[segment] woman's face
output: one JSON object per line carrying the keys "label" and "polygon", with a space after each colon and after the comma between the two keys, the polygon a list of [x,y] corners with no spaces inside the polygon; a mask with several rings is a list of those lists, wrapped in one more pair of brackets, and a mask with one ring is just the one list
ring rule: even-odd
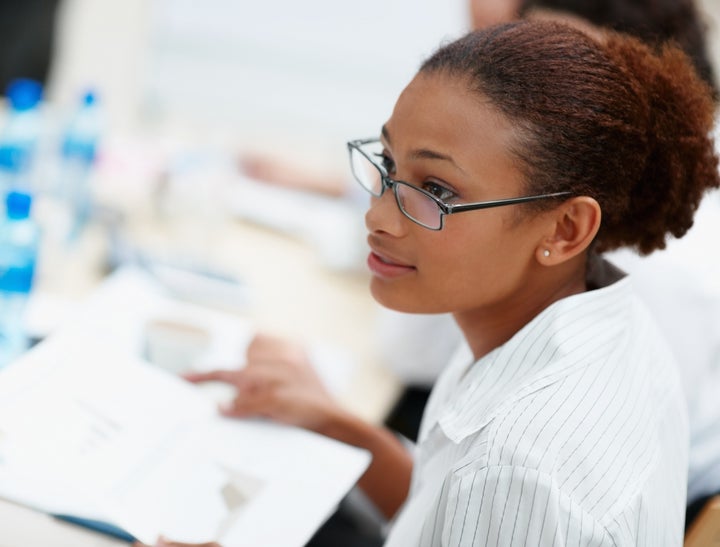
{"label": "woman's face", "polygon": [[[522,305],[523,294],[532,286],[533,269],[537,267],[535,253],[540,241],[540,215],[522,214],[516,205],[466,212],[446,216],[443,230],[433,231],[412,222],[399,211],[392,191],[386,191],[382,197],[373,199],[366,216],[371,251],[368,262],[372,274],[371,291],[376,300],[387,307],[405,312],[430,313],[504,309],[513,304]],[[419,74],[403,92],[383,130],[384,160],[392,178],[424,187],[448,203],[464,203],[520,196],[525,194],[517,160],[508,152],[515,141],[515,129],[495,108],[476,93],[470,92],[462,81],[445,76]]]}

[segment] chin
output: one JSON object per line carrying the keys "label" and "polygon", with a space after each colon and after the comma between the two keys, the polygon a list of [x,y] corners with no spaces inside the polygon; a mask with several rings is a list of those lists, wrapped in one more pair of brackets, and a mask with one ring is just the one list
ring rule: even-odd
{"label": "chin", "polygon": [[373,298],[382,306],[395,311],[413,313],[412,306],[408,306],[408,299],[402,295],[404,291],[400,291],[384,282],[376,277],[372,277],[370,284],[370,291]]}
{"label": "chin", "polygon": [[452,311],[444,308],[441,309],[431,304],[425,299],[419,297],[413,292],[399,290],[376,278],[372,278],[370,285],[370,292],[374,299],[381,305],[386,308],[396,311],[406,313],[427,314],[444,313]]}

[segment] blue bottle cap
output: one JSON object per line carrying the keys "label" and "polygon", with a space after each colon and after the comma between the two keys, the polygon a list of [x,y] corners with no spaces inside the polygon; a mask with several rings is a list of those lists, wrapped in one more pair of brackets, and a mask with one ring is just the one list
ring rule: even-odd
{"label": "blue bottle cap", "polygon": [[89,88],[84,94],[82,100],[82,104],[85,106],[89,106],[94,105],[97,101],[97,95],[95,91]]}
{"label": "blue bottle cap", "polygon": [[26,193],[15,191],[10,191],[6,197],[6,213],[8,218],[15,220],[21,220],[29,217],[32,200],[31,196]]}
{"label": "blue bottle cap", "polygon": [[6,90],[6,94],[13,109],[21,111],[32,109],[38,104],[42,97],[42,85],[38,82],[34,80],[25,78],[19,78],[11,81]]}

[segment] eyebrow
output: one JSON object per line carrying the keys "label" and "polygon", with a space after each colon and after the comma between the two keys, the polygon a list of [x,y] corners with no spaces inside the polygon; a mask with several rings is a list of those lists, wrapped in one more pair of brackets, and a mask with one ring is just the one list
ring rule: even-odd
{"label": "eyebrow", "polygon": [[[455,160],[450,156],[430,149],[416,149],[411,152],[409,157],[412,159],[429,159],[446,161],[450,163],[465,174],[465,170],[457,164]],[[389,144],[392,144],[389,132],[386,126],[384,124],[381,129],[381,134]]]}

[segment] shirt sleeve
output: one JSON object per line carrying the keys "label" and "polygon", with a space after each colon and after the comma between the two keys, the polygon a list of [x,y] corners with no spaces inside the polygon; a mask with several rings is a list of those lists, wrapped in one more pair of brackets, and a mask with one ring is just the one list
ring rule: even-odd
{"label": "shirt sleeve", "polygon": [[453,473],[446,478],[437,505],[438,513],[430,517],[423,528],[421,546],[460,546],[509,547],[530,545],[544,547],[614,546],[615,542],[604,527],[560,490],[549,475],[528,468],[505,466],[490,466]]}

